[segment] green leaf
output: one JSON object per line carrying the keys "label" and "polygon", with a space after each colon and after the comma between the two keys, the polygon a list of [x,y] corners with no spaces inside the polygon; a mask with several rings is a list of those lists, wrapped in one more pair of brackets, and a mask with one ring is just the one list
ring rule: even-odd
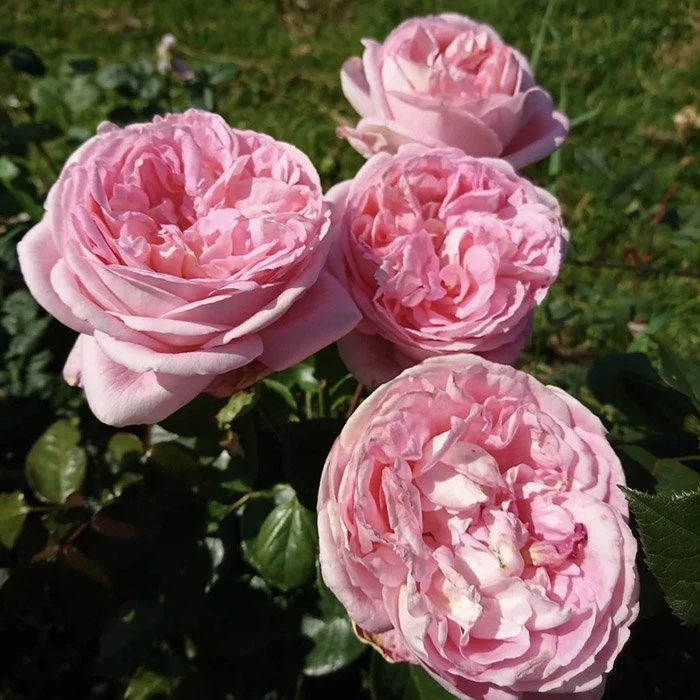
{"label": "green leaf", "polygon": [[143,454],[145,449],[143,443],[137,436],[132,433],[126,432],[118,432],[111,437],[107,445],[107,454],[112,464],[116,467],[121,469],[135,462]]}
{"label": "green leaf", "polygon": [[231,424],[234,420],[243,416],[250,411],[257,402],[260,393],[256,390],[250,390],[246,391],[241,391],[236,393],[231,396],[226,404],[216,415],[216,419],[218,424],[221,429],[227,429],[231,427]]}
{"label": "green leaf", "polygon": [[658,581],[673,612],[686,623],[694,625],[700,623],[700,490],[680,495],[657,494],[653,495],[624,488],[625,492],[637,521],[641,539],[649,568]]}
{"label": "green leaf", "polygon": [[157,671],[152,670],[146,667],[140,667],[130,680],[124,695],[124,700],[152,700],[155,698],[164,698],[171,697],[181,682],[181,678],[174,676],[164,675]]}
{"label": "green leaf", "polygon": [[[679,460],[668,458],[658,458],[639,445],[627,444],[618,446],[617,450],[633,460],[656,479],[656,493],[675,493],[681,491],[690,491],[700,488],[700,475],[696,471]],[[623,462],[626,472],[628,471],[628,465]],[[640,484],[639,486],[646,489],[646,485]]]}
{"label": "green leaf", "polygon": [[22,530],[29,508],[26,506],[24,496],[19,490],[12,493],[0,493],[0,542],[5,548],[10,549],[14,546]]}
{"label": "green leaf", "polygon": [[235,65],[228,63],[212,63],[204,66],[203,70],[208,80],[209,84],[213,85],[217,85],[234,80],[239,75],[239,69]]}
{"label": "green leaf", "polygon": [[150,76],[145,80],[141,86],[139,94],[140,97],[145,100],[155,100],[161,92],[162,82],[158,76]]}
{"label": "green leaf", "polygon": [[10,182],[16,178],[20,174],[20,170],[18,166],[5,156],[0,156],[0,181],[6,182]]}
{"label": "green leaf", "polygon": [[449,700],[454,697],[429,676],[420,666],[406,663],[388,663],[378,654],[374,654],[370,665],[369,688],[372,700]]}
{"label": "green leaf", "polygon": [[80,489],[85,477],[87,458],[85,450],[78,444],[81,436],[78,427],[72,422],[63,418],[50,426],[33,446],[25,460],[25,474],[30,487],[41,500],[53,503],[61,503],[72,493]]}
{"label": "green leaf", "polygon": [[657,489],[657,493],[676,493],[692,491],[700,489],[700,475],[690,467],[678,460],[666,459],[656,461],[654,472],[658,482]]}
{"label": "green leaf", "polygon": [[64,95],[65,89],[61,82],[57,79],[52,77],[47,77],[33,83],[32,84],[29,91],[30,99],[39,107],[49,111],[53,111],[62,107],[64,103]]}
{"label": "green leaf", "polygon": [[678,391],[691,399],[699,415],[700,413],[700,366],[690,361],[679,357],[663,344],[659,342],[659,351],[661,363],[660,368],[660,375],[663,380]]}
{"label": "green leaf", "polygon": [[153,446],[149,452],[148,461],[149,465],[159,468],[170,475],[188,478],[194,476],[200,470],[200,466],[197,454],[191,449],[177,442],[162,442]]}
{"label": "green leaf", "polygon": [[65,101],[69,108],[74,112],[81,112],[95,106],[102,99],[102,93],[98,86],[94,83],[91,77],[83,75],[79,75],[74,78],[69,87],[65,92]]}
{"label": "green leaf", "polygon": [[314,646],[306,655],[304,665],[304,673],[309,676],[321,676],[340,670],[357,659],[368,647],[355,636],[352,625],[344,608],[318,575],[317,584],[321,601],[321,617],[306,616],[302,622],[302,634],[310,638]]}
{"label": "green leaf", "polygon": [[263,521],[259,531],[248,547],[249,559],[266,581],[284,590],[288,590],[302,585],[313,577],[317,552],[317,535],[313,513],[300,504],[292,488],[286,485],[278,485],[275,489],[276,506]]}
{"label": "green leaf", "polygon": [[96,79],[98,84],[105,89],[115,89],[127,85],[131,86],[135,81],[133,74],[129,66],[123,63],[113,63],[105,66],[98,71]]}
{"label": "green leaf", "polygon": [[[153,700],[174,697],[180,700],[209,697],[206,686],[206,681],[202,676],[195,673],[192,668],[188,667],[181,656],[175,653],[168,647],[164,646],[150,656],[147,662],[137,670],[130,680],[124,695],[124,700]],[[188,692],[187,684],[190,690],[195,692]]]}

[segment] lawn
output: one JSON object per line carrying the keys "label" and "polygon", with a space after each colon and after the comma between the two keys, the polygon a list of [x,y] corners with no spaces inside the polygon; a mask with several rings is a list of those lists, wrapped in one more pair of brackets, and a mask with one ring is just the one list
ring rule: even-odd
{"label": "lawn", "polygon": [[[316,582],[316,542],[306,543],[306,579],[292,591],[269,584],[247,548],[245,520],[270,505],[272,485],[282,482],[312,526],[319,472],[330,445],[363,392],[331,350],[259,384],[227,422],[210,396],[153,429],[140,426],[118,434],[92,417],[79,392],[64,385],[59,372],[75,335],[42,313],[24,289],[13,244],[41,214],[40,204],[68,155],[107,117],[124,124],[168,107],[178,112],[193,103],[221,113],[231,125],[266,132],[307,152],[327,187],[353,176],[364,160],[334,134],[337,124],[356,119],[340,88],[339,70],[346,57],[360,53],[362,37],[381,39],[406,16],[455,11],[489,24],[531,59],[538,79],[572,121],[570,138],[561,150],[524,173],[559,197],[570,236],[568,259],[543,305],[536,312],[533,337],[518,366],[578,397],[604,419],[632,486],[644,490],[675,491],[697,482],[699,420],[688,398],[659,385],[659,341],[689,360],[700,362],[700,173],[696,154],[700,139],[700,9],[692,1],[584,0],[160,0],[4,0],[0,5],[0,41],[31,47],[48,67],[43,79],[11,70],[0,56],[0,147],[0,233],[0,538],[9,538],[7,508],[16,507],[22,516],[0,555],[0,645],[12,651],[0,671],[0,698],[105,698],[128,697],[220,698],[222,687],[242,700],[344,697],[389,700],[444,697],[437,689],[423,695],[397,670],[361,650],[338,603]],[[608,685],[607,698],[675,699],[698,698],[698,634],[673,617],[649,571],[642,566],[642,615]],[[345,668],[333,675],[313,669],[299,633],[301,615],[324,608],[347,636],[337,641]],[[81,476],[59,474],[42,486],[25,455],[57,417],[82,462]],[[185,58],[207,80],[192,89],[154,72],[156,46],[166,32],[174,35]],[[669,462],[670,479],[657,485],[659,462]],[[232,467],[216,465],[224,446]],[[51,137],[35,137],[40,128],[56,129]]]}

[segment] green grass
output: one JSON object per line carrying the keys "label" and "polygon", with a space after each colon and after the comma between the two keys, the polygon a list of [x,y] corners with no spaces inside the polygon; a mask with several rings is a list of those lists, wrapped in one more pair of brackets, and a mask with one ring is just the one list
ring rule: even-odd
{"label": "green grass", "polygon": [[[254,128],[295,144],[310,154],[328,184],[352,176],[363,160],[333,135],[336,121],[354,116],[339,88],[338,71],[345,58],[360,51],[362,36],[381,38],[404,17],[445,10],[461,12],[493,25],[508,40],[529,56],[538,46],[537,78],[559,100],[565,98],[569,117],[581,118],[560,156],[531,168],[527,175],[559,196],[571,234],[570,261],[537,319],[529,365],[545,375],[567,362],[589,363],[593,358],[630,347],[629,321],[651,322],[650,329],[666,336],[681,354],[700,358],[700,198],[696,188],[699,172],[693,153],[698,144],[698,129],[679,133],[672,118],[684,107],[696,105],[700,80],[700,13],[682,0],[661,0],[641,5],[637,0],[582,0],[553,3],[547,27],[540,24],[548,2],[544,0],[399,1],[395,0],[171,0],[167,2],[74,0],[70,2],[7,0],[0,8],[1,37],[32,45],[52,66],[68,54],[89,54],[104,62],[150,55],[162,34],[173,32],[194,64],[221,59],[240,66],[240,76],[221,93],[218,109],[232,125]],[[663,201],[668,221],[658,221],[654,214]],[[640,338],[631,347],[649,349],[648,339]]]}

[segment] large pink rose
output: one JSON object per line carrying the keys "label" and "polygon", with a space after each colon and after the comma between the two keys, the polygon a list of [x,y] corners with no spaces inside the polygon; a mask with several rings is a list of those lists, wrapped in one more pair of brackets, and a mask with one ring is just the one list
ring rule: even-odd
{"label": "large pink rose", "polygon": [[546,157],[562,144],[568,134],[568,119],[554,109],[550,95],[535,83],[530,66],[522,55],[504,43],[492,28],[455,13],[408,19],[393,30],[383,44],[364,39],[365,50],[362,59],[354,57],[344,63],[341,74],[343,92],[361,118],[355,128],[341,126],[337,135],[347,139],[364,157],[380,151],[395,152],[400,145],[413,142],[433,146],[455,146],[471,155],[504,157],[517,169]]}
{"label": "large pink rose", "polygon": [[380,648],[389,659],[419,663],[448,690],[462,698],[497,700],[535,699],[544,695],[573,700],[597,698],[638,612],[638,583],[635,565],[636,543],[628,526],[626,501],[617,486],[624,483],[624,474],[599,422],[585,407],[557,388],[544,386],[525,373],[469,355],[429,359],[376,390],[349,419],[326,461],[317,500],[321,567],[324,580],[347,609],[361,638]]}
{"label": "large pink rose", "polygon": [[334,270],[363,313],[364,319],[339,345],[341,356],[350,370],[365,384],[376,385],[428,356],[470,351],[500,362],[513,362],[529,337],[533,308],[540,303],[557,275],[565,250],[567,236],[555,198],[519,176],[504,160],[473,158],[456,149],[428,149],[414,145],[402,147],[396,155],[378,154],[370,159],[353,180],[337,185],[327,195],[334,204],[334,224],[340,239],[331,256]]}
{"label": "large pink rose", "polygon": [[265,374],[288,367],[348,332],[358,320],[358,313],[340,285],[323,268],[330,242],[330,210],[323,200],[318,175],[308,158],[296,148],[255,132],[231,129],[218,115],[192,110],[121,129],[108,123],[69,159],[47,199],[45,216],[23,239],[17,248],[25,281],[41,306],[80,334],[63,372],[69,382],[83,386],[92,410],[102,421],[114,425],[158,422],[205,390],[220,392],[239,388]]}

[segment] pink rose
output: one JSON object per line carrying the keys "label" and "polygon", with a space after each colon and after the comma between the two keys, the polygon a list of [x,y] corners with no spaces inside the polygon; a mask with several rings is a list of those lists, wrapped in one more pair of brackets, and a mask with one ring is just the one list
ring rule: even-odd
{"label": "pink rose", "polygon": [[363,313],[364,320],[338,344],[343,360],[360,381],[371,386],[383,382],[428,356],[470,351],[500,362],[514,362],[529,336],[533,309],[542,299],[557,276],[565,250],[568,233],[563,227],[557,202],[550,194],[518,176],[504,160],[473,158],[456,149],[427,150],[419,145],[403,146],[397,155],[377,154],[368,161],[353,180],[339,184],[327,194],[334,203],[334,224],[340,239],[332,257],[335,272]]}
{"label": "pink rose", "polygon": [[517,169],[545,158],[563,143],[568,133],[568,119],[555,110],[550,95],[535,83],[531,68],[521,54],[505,44],[493,29],[458,14],[443,14],[407,20],[394,29],[382,45],[366,38],[363,58],[353,57],[342,66],[341,79],[344,94],[361,118],[356,128],[340,127],[337,135],[347,139],[358,152],[367,157],[379,151],[395,152],[400,145],[414,142],[433,147],[454,145],[470,155],[504,157]]}
{"label": "pink rose", "polygon": [[346,608],[362,639],[381,648],[387,658],[418,663],[457,697],[494,700],[534,699],[545,695],[576,700],[601,697],[604,680],[629,635],[629,627],[638,613],[638,583],[635,565],[636,542],[627,524],[627,504],[617,485],[624,483],[624,474],[599,422],[587,409],[560,389],[545,386],[526,374],[467,354],[427,360],[376,390],[351,417],[329,454],[322,476],[318,504],[321,567],[324,580]]}
{"label": "pink rose", "polygon": [[45,217],[19,243],[19,258],[27,286],[45,309],[80,334],[63,372],[68,381],[83,387],[92,410],[103,421],[116,426],[160,421],[202,392],[238,388],[262,375],[291,366],[349,331],[358,320],[357,311],[341,287],[323,268],[329,246],[330,210],[323,200],[318,175],[308,158],[296,148],[255,132],[231,129],[220,116],[192,110],[121,129],[106,123],[69,160],[47,198]]}

